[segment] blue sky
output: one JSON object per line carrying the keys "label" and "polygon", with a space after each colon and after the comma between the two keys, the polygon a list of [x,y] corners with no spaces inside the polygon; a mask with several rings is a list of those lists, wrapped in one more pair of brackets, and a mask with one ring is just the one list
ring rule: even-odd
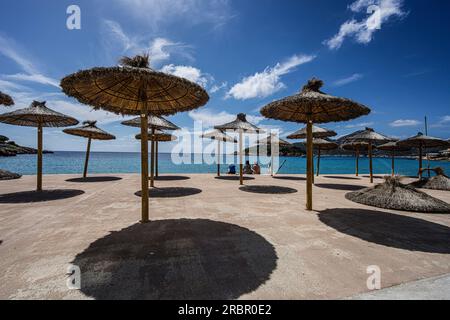
{"label": "blue sky", "polygon": [[[92,119],[99,120],[99,126],[119,137],[115,142],[94,142],[93,151],[139,151],[139,143],[133,139],[137,129],[120,126],[122,118],[108,113],[93,111],[62,94],[58,85],[61,78],[80,69],[115,65],[121,56],[147,52],[151,55],[153,68],[183,76],[199,83],[207,89],[211,98],[207,106],[190,113],[179,114],[168,118],[183,128],[192,129],[194,120],[203,120],[206,127],[232,120],[237,112],[247,113],[252,121],[261,127],[281,129],[283,136],[298,129],[301,125],[267,120],[260,116],[259,109],[267,103],[297,92],[309,78],[317,77],[325,81],[324,92],[350,98],[372,107],[372,114],[353,121],[325,125],[342,135],[370,126],[387,135],[403,138],[424,130],[424,115],[429,116],[429,135],[445,138],[450,137],[450,39],[450,1],[354,0],[279,1],[271,0],[89,0],[83,1],[17,0],[1,1],[0,40],[0,90],[11,94],[17,102],[15,108],[27,107],[33,99],[46,100],[49,107],[83,120]],[[45,148],[55,150],[84,150],[86,141],[63,134],[60,129],[45,129]],[[0,124],[0,132],[21,144],[35,146],[35,129]],[[81,10],[81,30],[66,29],[67,6],[77,4]],[[374,18],[379,18],[380,29],[366,27]],[[372,14],[366,9],[375,4],[380,10]],[[161,151],[168,151],[171,146],[167,144]]]}

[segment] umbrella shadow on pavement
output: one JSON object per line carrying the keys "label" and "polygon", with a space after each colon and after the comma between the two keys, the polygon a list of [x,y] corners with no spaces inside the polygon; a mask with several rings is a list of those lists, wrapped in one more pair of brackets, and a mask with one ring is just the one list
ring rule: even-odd
{"label": "umbrella shadow on pavement", "polygon": [[291,188],[278,186],[264,185],[254,185],[250,186],[244,186],[239,188],[239,190],[246,192],[252,193],[265,194],[289,194],[296,193],[299,191],[298,190]]}
{"label": "umbrella shadow on pavement", "polygon": [[323,178],[332,179],[336,179],[340,180],[338,179],[347,180],[361,180],[360,178],[356,177],[339,176],[323,176]]}
{"label": "umbrella shadow on pavement", "polygon": [[67,179],[66,182],[83,183],[90,183],[105,182],[109,182],[122,180],[123,179],[119,177],[109,176],[93,176],[95,177],[77,178]]}
{"label": "umbrella shadow on pavement", "polygon": [[72,263],[80,267],[82,283],[81,292],[96,299],[149,299],[226,300],[238,298],[244,294],[252,292],[269,280],[271,274],[276,267],[278,258],[273,245],[260,235],[248,229],[231,224],[202,219],[156,220],[145,224],[135,224],[119,231],[113,232],[91,243],[87,249],[77,255]]}
{"label": "umbrella shadow on pavement", "polygon": [[286,176],[273,176],[274,179],[284,180],[301,181],[306,181],[306,177],[302,177]]}
{"label": "umbrella shadow on pavement", "polygon": [[315,184],[315,186],[321,188],[338,190],[351,191],[357,191],[366,188],[365,186],[352,185],[342,184],[331,184],[322,183],[318,184]]}
{"label": "umbrella shadow on pavement", "polygon": [[320,212],[319,217],[320,221],[342,233],[373,243],[381,245],[405,250],[444,254],[450,254],[450,227],[420,219],[377,210],[355,209],[341,208],[343,209],[328,209]]}
{"label": "umbrella shadow on pavement", "polygon": [[7,204],[35,203],[67,199],[79,196],[85,193],[85,192],[81,190],[69,189],[57,189],[53,190],[33,191],[19,192],[0,195],[0,203]]}
{"label": "umbrella shadow on pavement", "polygon": [[[149,197],[152,198],[175,198],[191,196],[202,193],[202,190],[197,188],[177,187],[166,187],[162,188],[154,187],[156,188],[151,188],[149,191]],[[135,193],[136,196],[141,197],[141,191],[139,191]]]}
{"label": "umbrella shadow on pavement", "polygon": [[155,179],[153,180],[158,181],[177,181],[188,180],[192,178],[185,176],[158,176],[153,178]]}
{"label": "umbrella shadow on pavement", "polygon": [[[239,181],[240,179],[240,177],[235,175],[231,175],[227,176],[222,176],[216,177],[214,178],[218,180],[235,181]],[[243,179],[245,181],[251,180],[255,180],[255,178],[253,177],[244,176]]]}

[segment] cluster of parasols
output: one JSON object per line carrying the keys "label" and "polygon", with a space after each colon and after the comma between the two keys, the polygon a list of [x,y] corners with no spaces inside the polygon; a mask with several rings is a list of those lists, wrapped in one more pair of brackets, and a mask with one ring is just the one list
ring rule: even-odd
{"label": "cluster of parasols", "polygon": [[[133,58],[122,58],[118,67],[101,67],[80,71],[62,79],[61,86],[64,93],[76,99],[83,104],[122,115],[140,115],[137,118],[123,122],[124,125],[141,128],[141,133],[135,137],[141,140],[141,168],[142,198],[141,222],[149,222],[149,186],[154,187],[154,176],[158,174],[158,142],[173,141],[176,137],[162,131],[180,129],[162,117],[195,109],[205,105],[210,100],[207,92],[197,84],[182,78],[153,70],[149,66],[149,56],[137,56]],[[267,118],[306,124],[305,128],[288,137],[294,139],[306,139],[307,153],[307,194],[306,209],[312,211],[312,185],[314,181],[313,148],[318,151],[317,175],[319,172],[321,151],[339,147],[336,143],[326,139],[336,135],[336,132],[312,126],[316,124],[351,120],[370,113],[370,108],[349,99],[331,96],[320,91],[323,81],[313,78],[303,88],[300,93],[274,102],[262,108],[261,114]],[[0,122],[15,125],[37,127],[38,136],[37,191],[42,190],[42,131],[44,127],[65,127],[77,125],[78,121],[71,117],[52,110],[46,107],[44,102],[33,101],[31,107],[0,115]],[[370,157],[370,175],[373,183],[372,156],[372,147],[382,142],[387,143],[376,148],[393,152],[408,147],[417,147],[419,151],[419,166],[422,170],[422,151],[424,147],[448,145],[446,141],[421,135],[399,142],[377,133],[370,128],[350,138],[343,148],[356,151],[357,157],[357,175],[359,152],[367,149]],[[221,142],[239,143],[240,184],[243,185],[243,134],[265,132],[247,121],[245,114],[239,114],[235,121],[215,127],[215,131],[203,135],[204,138],[217,140],[219,151]],[[96,127],[96,122],[86,120],[82,127],[65,129],[65,133],[87,138],[88,142],[83,176],[86,177],[90,150],[92,140],[110,140],[116,137]],[[288,143],[271,134],[267,139],[258,144]],[[0,92],[0,103],[8,106],[13,104],[12,98]],[[151,166],[149,177],[148,158],[148,140],[151,140]],[[230,130],[237,132],[239,136],[238,141],[223,133]],[[220,175],[220,150],[218,155],[218,175]]]}

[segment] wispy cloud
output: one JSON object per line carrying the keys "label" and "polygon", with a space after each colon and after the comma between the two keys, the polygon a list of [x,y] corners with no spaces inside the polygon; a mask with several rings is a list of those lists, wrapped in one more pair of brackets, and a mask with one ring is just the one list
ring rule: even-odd
{"label": "wispy cloud", "polygon": [[409,73],[404,75],[405,78],[417,77],[432,72],[432,70],[430,69],[422,69],[424,70],[420,70]]}
{"label": "wispy cloud", "polygon": [[223,26],[230,20],[235,17],[229,0],[113,0],[112,2],[117,4],[130,15],[135,19],[138,19],[141,23],[145,23],[155,31],[159,29],[163,26],[175,23],[183,23],[191,25],[207,24],[211,25],[213,29],[217,29]]}
{"label": "wispy cloud", "polygon": [[363,123],[358,123],[346,125],[345,124],[344,128],[349,129],[363,128],[370,127],[374,125],[374,122],[361,122]]}
{"label": "wispy cloud", "polygon": [[340,87],[362,79],[364,75],[357,73],[354,74],[348,77],[337,80],[333,82],[333,86],[338,87]]}
{"label": "wispy cloud", "polygon": [[348,20],[341,25],[338,33],[335,36],[323,42],[329,49],[334,50],[339,49],[347,38],[353,38],[358,43],[363,44],[367,44],[371,42],[375,32],[381,28],[383,24],[384,24],[394,17],[403,17],[407,14],[403,9],[403,0],[357,0],[348,7],[354,13],[369,14],[369,16],[359,21],[355,19]]}
{"label": "wispy cloud", "polygon": [[417,120],[404,119],[400,119],[394,121],[389,124],[392,127],[410,127],[417,126],[421,124],[421,122]]}
{"label": "wispy cloud", "polygon": [[223,89],[227,88],[228,84],[227,82],[223,82],[220,84],[216,84],[211,87],[210,92],[211,93],[213,94],[218,92]]}
{"label": "wispy cloud", "polygon": [[18,66],[23,72],[11,75],[1,75],[2,78],[12,80],[32,82],[41,84],[48,85],[59,88],[59,81],[50,77],[44,75],[35,65],[31,60],[27,58],[25,54],[21,52],[14,40],[6,37],[0,34],[0,54],[1,54],[15,62]]}
{"label": "wispy cloud", "polygon": [[153,65],[157,65],[164,61],[171,59],[174,56],[180,57],[186,60],[193,61],[192,47],[183,43],[173,41],[167,38],[159,37],[150,39],[148,36],[131,35],[126,32],[118,22],[105,19],[102,25],[103,43],[107,51],[118,51],[123,54],[133,55],[147,53],[149,54]]}
{"label": "wispy cloud", "polygon": [[450,115],[446,115],[442,117],[438,120],[440,121],[434,124],[430,126],[434,128],[450,127]]}
{"label": "wispy cloud", "polygon": [[316,58],[312,55],[295,55],[282,63],[278,63],[273,67],[267,67],[264,71],[256,73],[254,75],[243,78],[242,81],[234,85],[228,92],[226,96],[228,98],[232,97],[233,99],[244,100],[255,98],[265,98],[285,88],[285,84],[281,80],[282,76],[294,71],[297,66],[310,62]]}

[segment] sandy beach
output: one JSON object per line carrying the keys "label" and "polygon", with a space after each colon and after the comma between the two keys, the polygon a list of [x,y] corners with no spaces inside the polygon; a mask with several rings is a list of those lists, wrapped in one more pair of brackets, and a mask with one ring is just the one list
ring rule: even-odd
{"label": "sandy beach", "polygon": [[[381,268],[383,288],[450,273],[450,216],[443,214],[422,214],[379,209],[356,204],[345,199],[345,193],[370,185],[368,177],[340,176],[325,176],[317,178],[314,188],[314,212],[305,211],[305,176],[297,175],[271,177],[261,176],[245,181],[246,186],[240,189],[237,180],[217,179],[212,175],[187,175],[169,176],[156,182],[157,189],[151,191],[149,224],[140,224],[139,175],[92,176],[91,182],[79,182],[76,175],[44,175],[44,189],[57,191],[44,193],[46,201],[29,194],[16,194],[32,190],[35,184],[35,176],[25,176],[19,180],[1,182],[0,187],[0,299],[323,299],[346,298],[367,292],[367,266],[377,265]],[[68,290],[66,270],[71,263],[81,268],[81,290]],[[425,191],[440,199],[450,203],[450,195],[443,191]]]}

